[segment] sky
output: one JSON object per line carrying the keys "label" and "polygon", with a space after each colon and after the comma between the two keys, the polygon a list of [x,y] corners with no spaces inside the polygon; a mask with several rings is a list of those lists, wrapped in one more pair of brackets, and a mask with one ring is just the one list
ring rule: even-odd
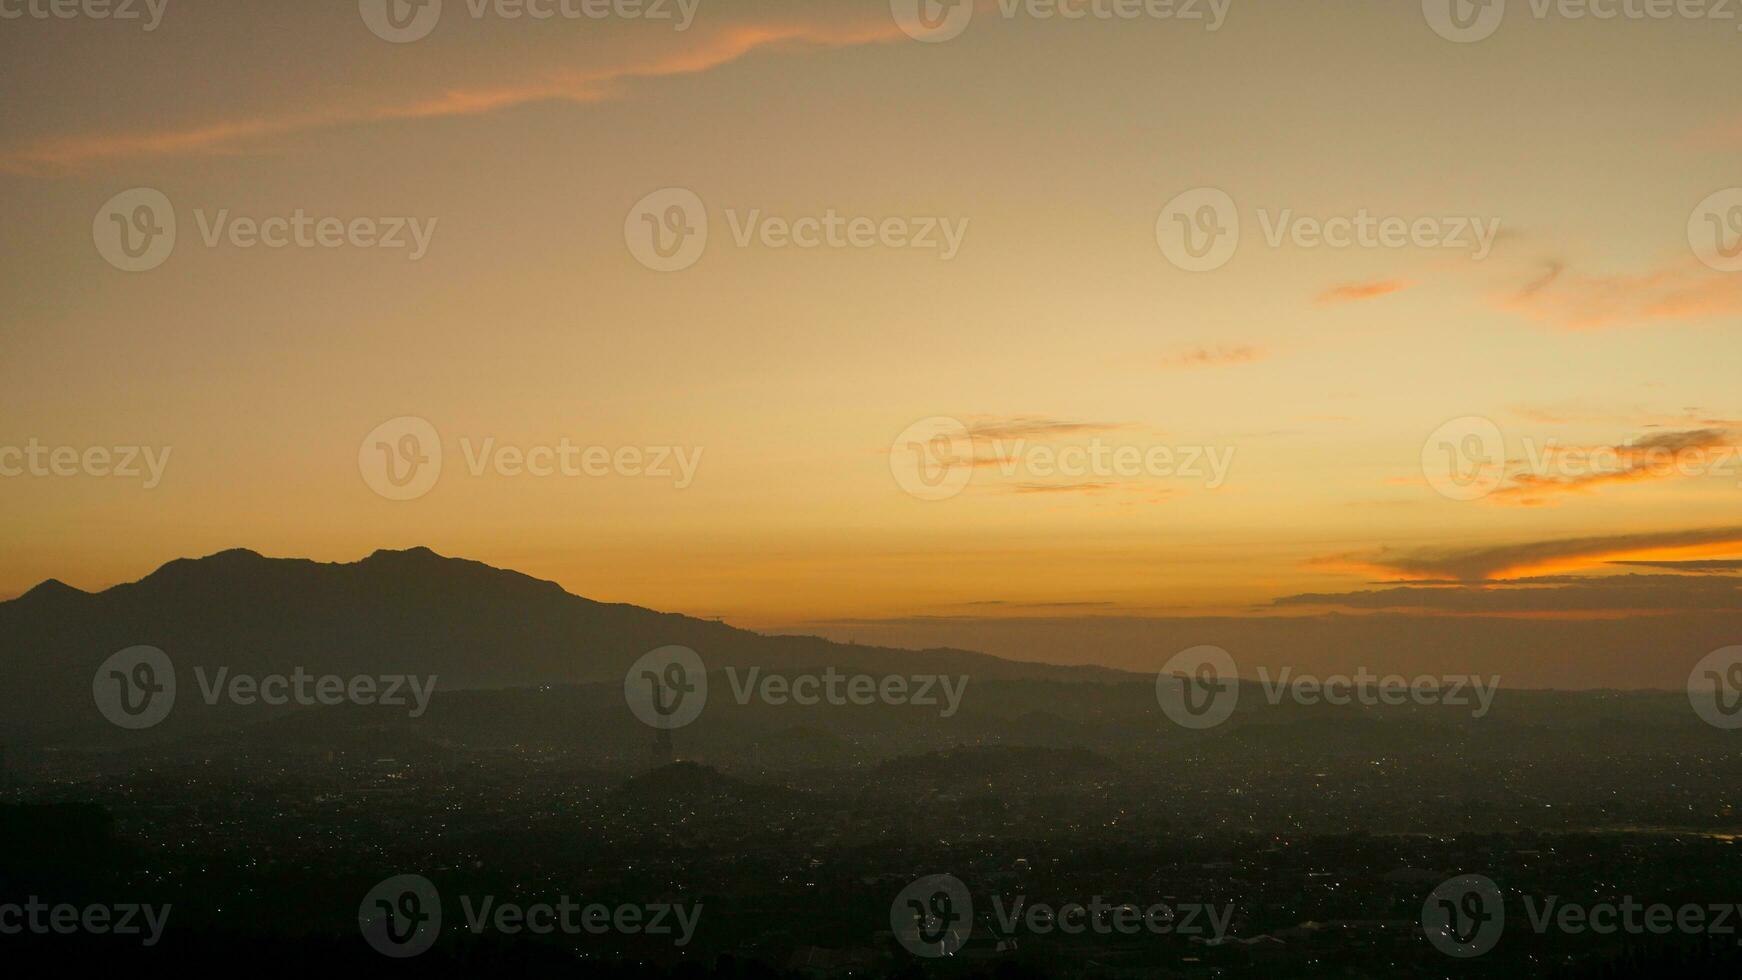
{"label": "sky", "polygon": [[1742,114],[1733,92],[1741,23],[1730,15],[1653,17],[1637,2],[1608,17],[1517,1],[1448,21],[1447,1],[1091,3],[1066,16],[1044,3],[783,2],[283,3],[134,0],[135,20],[92,16],[106,5],[0,1],[0,195],[0,596],[54,577],[88,590],[137,579],[168,560],[236,547],[337,562],[416,544],[554,579],[574,593],[764,627],[920,638],[911,623],[987,624],[1019,619],[1361,616],[1607,618],[1735,609],[1742,540],[1742,334]]}

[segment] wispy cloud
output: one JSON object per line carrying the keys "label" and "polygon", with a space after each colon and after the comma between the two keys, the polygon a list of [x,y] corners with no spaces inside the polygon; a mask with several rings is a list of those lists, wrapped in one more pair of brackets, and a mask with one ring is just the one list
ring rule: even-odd
{"label": "wispy cloud", "polygon": [[626,84],[639,80],[700,73],[729,64],[754,52],[786,46],[843,47],[894,41],[904,36],[891,21],[871,19],[859,24],[778,23],[740,24],[705,34],[698,30],[684,35],[684,45],[671,53],[599,68],[547,67],[501,83],[454,88],[431,97],[407,99],[384,98],[379,102],[339,108],[239,116],[177,128],[124,131],[104,130],[43,137],[0,150],[0,171],[17,175],[50,175],[71,172],[110,161],[156,157],[232,155],[258,151],[275,138],[340,126],[482,114],[539,102],[593,103],[621,97]]}
{"label": "wispy cloud", "polygon": [[1417,284],[1413,281],[1400,279],[1384,280],[1340,285],[1329,289],[1318,295],[1316,302],[1320,305],[1332,305],[1365,301],[1391,294],[1411,288]]}
{"label": "wispy cloud", "polygon": [[1721,275],[1707,268],[1691,257],[1639,274],[1590,275],[1574,272],[1562,261],[1551,261],[1538,276],[1511,294],[1498,298],[1497,306],[1550,325],[1573,330],[1587,330],[1619,325],[1637,325],[1660,321],[1682,321],[1742,313],[1742,277]]}
{"label": "wispy cloud", "polygon": [[[1629,484],[1696,476],[1724,461],[1719,451],[1736,449],[1733,434],[1723,429],[1702,429],[1689,431],[1656,433],[1628,443],[1595,447],[1557,446],[1545,450],[1541,459],[1527,464],[1565,472],[1522,472],[1509,476],[1509,483],[1496,491],[1488,498],[1496,502],[1540,506],[1558,495],[1585,493],[1606,485]],[[1574,459],[1578,465],[1561,466],[1561,460]]]}
{"label": "wispy cloud", "polygon": [[1118,485],[1111,482],[1081,482],[1065,484],[1051,484],[1027,482],[1016,485],[1012,488],[1013,492],[1021,494],[1057,494],[1080,493],[1098,493],[1111,489]]}
{"label": "wispy cloud", "polygon": [[1734,559],[1711,559],[1707,560],[1620,560],[1609,563],[1615,565],[1654,568],[1693,573],[1718,574],[1728,574],[1734,572],[1742,572],[1742,560]]}
{"label": "wispy cloud", "polygon": [[1126,427],[1123,423],[1094,422],[1059,419],[1041,416],[1017,416],[1002,418],[978,419],[968,423],[969,434],[976,439],[1042,439],[1110,431]]}
{"label": "wispy cloud", "polygon": [[1267,355],[1266,350],[1252,345],[1241,344],[1237,345],[1198,346],[1166,357],[1162,361],[1164,367],[1184,369],[1239,365],[1253,363],[1264,359]]}
{"label": "wispy cloud", "polygon": [[1742,550],[1742,525],[1672,531],[1534,541],[1465,548],[1382,549],[1365,553],[1348,553],[1315,559],[1311,564],[1321,567],[1375,574],[1397,580],[1474,583],[1523,574],[1596,567],[1620,560],[1650,560],[1653,552],[1712,549],[1734,553]]}
{"label": "wispy cloud", "polygon": [[1339,593],[1314,593],[1285,596],[1273,601],[1278,608],[1299,606],[1398,611],[1403,610],[1482,614],[1596,613],[1613,614],[1707,610],[1742,610],[1742,584],[1733,579],[1686,575],[1631,575],[1585,578],[1559,577],[1502,581],[1478,585],[1412,586]]}
{"label": "wispy cloud", "polygon": [[1511,406],[1510,411],[1523,421],[1544,425],[1572,425],[1576,424],[1622,426],[1645,429],[1662,428],[1694,429],[1703,428],[1742,429],[1742,419],[1725,417],[1700,406],[1687,406],[1672,412],[1656,412],[1639,409],[1617,409],[1601,410],[1575,406],[1550,406],[1522,404]]}

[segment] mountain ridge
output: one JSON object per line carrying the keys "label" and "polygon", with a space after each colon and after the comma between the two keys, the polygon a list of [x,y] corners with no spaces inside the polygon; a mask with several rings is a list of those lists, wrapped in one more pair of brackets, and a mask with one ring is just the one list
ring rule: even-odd
{"label": "mountain ridge", "polygon": [[381,549],[351,563],[268,557],[241,547],[168,562],[138,580],[87,593],[51,579],[16,599],[0,602],[0,729],[10,724],[33,729],[101,724],[91,692],[99,664],[119,650],[141,645],[158,647],[176,664],[180,687],[173,721],[208,713],[190,667],[207,679],[226,667],[232,675],[290,674],[295,668],[324,676],[437,675],[443,689],[491,689],[620,681],[635,658],[659,646],[682,645],[698,651],[709,669],[758,666],[769,672],[837,668],[863,673],[963,673],[988,678],[1097,680],[1132,676],[1103,668],[1061,667],[944,648],[914,650],[843,644],[812,636],[765,635],[718,622],[621,603],[602,603],[517,571],[419,548]]}

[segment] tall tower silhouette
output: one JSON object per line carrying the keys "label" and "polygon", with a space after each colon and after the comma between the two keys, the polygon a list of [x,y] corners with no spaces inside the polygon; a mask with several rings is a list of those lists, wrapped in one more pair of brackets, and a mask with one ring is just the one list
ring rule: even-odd
{"label": "tall tower silhouette", "polygon": [[658,767],[668,765],[674,761],[674,752],[670,728],[660,727],[656,729],[655,741],[652,756],[653,766]]}

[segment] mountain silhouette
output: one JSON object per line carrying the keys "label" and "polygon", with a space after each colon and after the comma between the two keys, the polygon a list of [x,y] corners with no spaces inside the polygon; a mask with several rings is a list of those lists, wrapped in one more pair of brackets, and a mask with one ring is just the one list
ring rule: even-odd
{"label": "mountain silhouette", "polygon": [[422,547],[401,551],[381,550],[350,564],[271,558],[243,549],[169,562],[139,581],[88,594],[52,579],[0,606],[0,730],[43,732],[107,725],[94,704],[92,683],[99,666],[113,653],[139,644],[162,649],[175,664],[178,686],[173,720],[180,726],[203,715],[223,714],[228,699],[210,712],[202,691],[220,676],[290,674],[298,668],[317,676],[437,675],[441,691],[621,682],[630,664],[651,649],[676,643],[697,650],[709,669],[761,667],[764,672],[837,670],[870,673],[966,673],[978,679],[1086,680],[1127,676],[1113,671],[1016,662],[958,650],[902,650],[836,643],[813,637],[762,635],[718,622],[577,597],[551,582],[469,560],[445,557]]}

